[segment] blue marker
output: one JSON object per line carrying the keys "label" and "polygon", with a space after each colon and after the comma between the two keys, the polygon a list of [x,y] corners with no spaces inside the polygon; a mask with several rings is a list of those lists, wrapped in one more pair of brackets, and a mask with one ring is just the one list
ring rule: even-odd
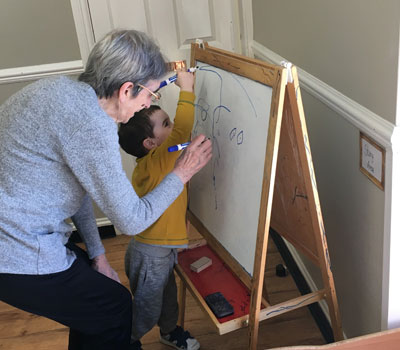
{"label": "blue marker", "polygon": [[189,146],[191,142],[187,142],[185,143],[176,145],[169,147],[168,148],[168,152],[180,151],[180,150],[184,149],[188,146]]}
{"label": "blue marker", "polygon": [[[175,75],[165,80],[160,83],[159,89],[172,83],[176,81],[177,79],[177,75]],[[187,71],[192,73],[196,71],[198,68],[199,67],[195,67],[193,68],[189,68]]]}

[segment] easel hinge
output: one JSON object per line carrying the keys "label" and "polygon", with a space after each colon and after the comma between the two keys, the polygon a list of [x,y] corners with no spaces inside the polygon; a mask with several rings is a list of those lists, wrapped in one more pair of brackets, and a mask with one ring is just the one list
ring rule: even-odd
{"label": "easel hinge", "polygon": [[287,61],[281,61],[281,66],[286,67],[288,72],[287,77],[287,83],[291,83],[293,82],[292,67],[292,63],[291,63]]}
{"label": "easel hinge", "polygon": [[195,43],[196,42],[197,45],[198,43],[199,47],[199,48],[204,49],[205,47],[204,48],[204,43],[203,39],[196,39]]}

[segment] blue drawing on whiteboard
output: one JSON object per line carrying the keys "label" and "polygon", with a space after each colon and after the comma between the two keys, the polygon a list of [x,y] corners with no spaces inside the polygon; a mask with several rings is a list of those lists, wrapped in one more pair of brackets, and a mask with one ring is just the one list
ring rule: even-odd
{"label": "blue drawing on whiteboard", "polygon": [[240,145],[243,143],[243,138],[244,140],[243,135],[243,131],[244,130],[240,131],[237,137],[237,144]]}
{"label": "blue drawing on whiteboard", "polygon": [[[195,105],[197,116],[195,125],[193,129],[193,135],[203,133],[212,140],[213,148],[213,157],[211,162],[212,180],[212,185],[214,200],[214,209],[218,211],[218,169],[220,165],[220,161],[223,156],[221,147],[224,143],[222,139],[226,137],[236,145],[234,151],[238,151],[245,142],[245,130],[241,130],[243,126],[239,129],[237,127],[231,127],[230,130],[224,130],[229,123],[229,117],[232,112],[232,108],[228,105],[222,104],[224,91],[223,89],[224,81],[222,76],[215,67],[207,65],[200,66],[198,74],[207,74],[207,77],[214,77],[212,82],[217,88],[217,93],[211,96],[209,100],[217,102],[215,107],[210,105],[208,97],[208,91],[202,87],[199,95],[203,96],[198,99]],[[248,102],[249,109],[248,113],[249,117],[253,117],[257,118],[257,112],[254,104],[242,83],[241,84],[240,77],[230,73],[227,73],[229,77],[232,77],[235,81],[226,83],[234,84],[241,98]],[[224,166],[222,161],[221,166]],[[217,78],[215,83],[213,82]]]}
{"label": "blue drawing on whiteboard", "polygon": [[210,107],[206,101],[204,99],[200,98],[199,98],[198,102],[196,105],[200,110],[200,117],[202,121],[206,121],[208,116],[208,111]]}
{"label": "blue drawing on whiteboard", "polygon": [[243,91],[246,95],[250,104],[250,105],[253,110],[255,116],[257,119],[257,114],[256,109],[251,99],[246,90],[243,86],[238,78],[234,75],[231,76],[237,81],[238,85],[239,84]]}
{"label": "blue drawing on whiteboard", "polygon": [[217,211],[218,208],[217,195],[216,196],[217,191],[216,176],[216,172],[215,168],[218,163],[218,161],[214,161],[213,164],[213,180],[214,198],[214,207]]}
{"label": "blue drawing on whiteboard", "polygon": [[224,109],[229,112],[231,112],[226,106],[220,105],[221,106],[217,106],[214,110],[213,112],[213,116],[214,118],[217,111],[218,113],[217,119],[213,118],[215,121],[215,123],[218,123],[219,122],[221,110],[219,109]]}
{"label": "blue drawing on whiteboard", "polygon": [[233,128],[230,133],[229,136],[230,140],[232,141],[233,139],[236,135],[237,128]]}
{"label": "blue drawing on whiteboard", "polygon": [[237,128],[233,128],[230,132],[229,135],[229,139],[232,141],[235,137],[236,136],[236,140],[237,145],[241,145],[243,142],[244,137],[243,134],[243,130],[242,130],[236,135],[237,132]]}

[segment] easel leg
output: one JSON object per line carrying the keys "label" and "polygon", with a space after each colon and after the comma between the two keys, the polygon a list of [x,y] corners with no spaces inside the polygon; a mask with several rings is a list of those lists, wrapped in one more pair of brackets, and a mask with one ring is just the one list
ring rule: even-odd
{"label": "easel leg", "polygon": [[262,294],[266,301],[270,304],[270,301],[268,292],[268,288],[267,283],[265,277],[264,279],[263,288],[263,292]]}
{"label": "easel leg", "polygon": [[326,299],[328,306],[331,319],[331,323],[334,337],[335,341],[340,341],[344,339],[340,316],[338,306],[336,294],[336,291],[334,286],[332,283],[330,292],[327,293]]}
{"label": "easel leg", "polygon": [[178,323],[183,329],[184,327],[185,307],[186,299],[186,288],[185,284],[181,279],[180,282],[178,294],[179,312]]}
{"label": "easel leg", "polygon": [[257,239],[253,275],[253,281],[251,289],[251,298],[249,314],[249,324],[248,328],[249,344],[249,350],[256,350],[257,348],[259,325],[260,305],[262,300],[262,296],[264,285],[264,281],[266,262],[266,257],[268,245],[269,231],[269,223],[267,229],[263,232],[263,236],[259,234]]}

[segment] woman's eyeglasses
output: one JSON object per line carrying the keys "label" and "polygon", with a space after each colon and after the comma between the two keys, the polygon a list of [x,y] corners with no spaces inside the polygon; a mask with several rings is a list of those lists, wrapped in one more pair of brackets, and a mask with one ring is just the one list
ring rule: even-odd
{"label": "woman's eyeglasses", "polygon": [[136,84],[142,89],[144,89],[153,96],[151,98],[152,102],[156,102],[156,101],[160,100],[161,96],[161,95],[158,91],[154,92],[152,91],[148,88],[140,84]]}

